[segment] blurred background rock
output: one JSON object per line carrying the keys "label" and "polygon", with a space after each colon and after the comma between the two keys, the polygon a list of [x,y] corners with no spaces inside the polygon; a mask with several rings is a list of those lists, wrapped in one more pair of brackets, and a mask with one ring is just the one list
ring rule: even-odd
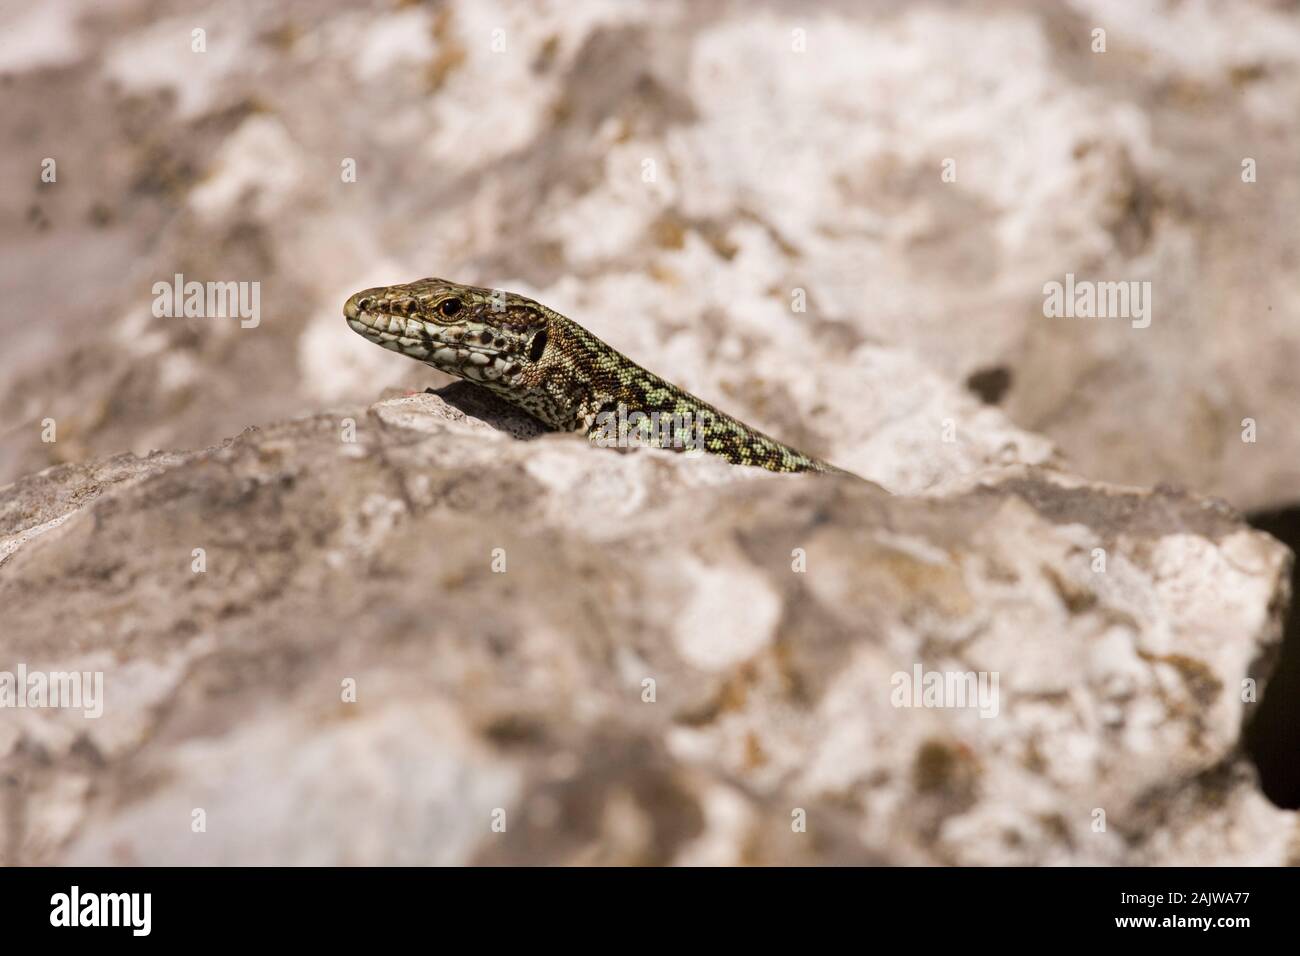
{"label": "blurred background rock", "polygon": [[[888,418],[889,400],[860,366],[870,345],[896,346],[1059,445],[1083,475],[1126,483],[1176,482],[1250,509],[1283,507],[1300,496],[1300,188],[1300,19],[1294,3],[819,3],[794,13],[781,4],[582,2],[547,3],[155,2],[7,3],[0,45],[0,180],[2,311],[0,482],[62,460],[129,449],[199,447],[256,424],[438,378],[346,334],[339,305],[352,290],[431,274],[519,289],[576,318],[644,364],[873,478],[857,421]],[[1153,323],[1044,318],[1043,285],[1065,275],[1152,283]],[[263,323],[152,318],[150,286],[180,272],[189,280],[261,282]],[[60,421],[60,442],[42,445],[38,421]],[[57,183],[40,182],[43,158],[57,160]],[[1241,442],[1242,418],[1257,421],[1258,442]],[[205,30],[206,53],[191,52],[191,30]],[[805,290],[808,312],[791,312],[793,290]],[[355,160],[356,183],[341,181],[344,160]],[[1106,53],[1092,52],[1096,28],[1105,29]],[[1243,160],[1255,160],[1256,182],[1243,182]]]}
{"label": "blurred background rock", "polygon": [[[341,302],[360,288],[433,275],[524,292],[571,316],[629,356],[749,422],[902,493],[971,493],[969,528],[985,528],[984,502],[962,482],[999,466],[1059,464],[1092,481],[1175,485],[1223,498],[1285,541],[1300,538],[1300,113],[1300,10],[1294,2],[1148,3],[1114,0],[779,4],[606,0],[424,3],[0,1],[0,486],[48,467],[130,451],[201,449],[245,430],[448,382],[441,374],[374,348],[343,325]],[[267,534],[244,555],[258,584],[245,595],[152,597],[146,542],[221,519],[212,502],[239,501],[244,485],[201,464],[171,480],[187,515],[151,516],[149,495],[120,499],[140,537],[133,552],[80,551],[77,525],[13,569],[10,649],[36,658],[64,574],[110,582],[66,609],[138,677],[135,711],[78,745],[42,724],[0,739],[22,758],[30,807],[7,825],[9,860],[54,862],[75,833],[82,861],[185,860],[189,843],[156,843],[112,795],[147,793],[155,772],[180,779],[143,818],[190,807],[187,765],[223,800],[248,808],[224,776],[253,782],[302,756],[275,830],[333,773],[334,749],[303,750],[318,726],[292,701],[268,724],[242,724],[241,734],[273,743],[245,766],[234,732],[206,756],[169,745],[235,718],[209,700],[243,661],[179,639],[223,625],[225,654],[296,666],[331,647],[310,680],[331,689],[362,621],[385,641],[410,641],[426,601],[405,591],[382,622],[333,578],[331,530],[306,543],[278,507],[233,516],[229,535]],[[634,852],[573,851],[579,859],[993,862],[1283,862],[1293,817],[1268,807],[1234,755],[1240,721],[1226,695],[1214,722],[1213,746],[1146,761],[1143,739],[1109,754],[1125,799],[1158,818],[1084,851],[1074,843],[1088,787],[1054,779],[998,851],[999,787],[1019,778],[1019,757],[909,737],[856,774],[913,775],[943,804],[896,848],[888,809],[861,847],[843,849],[861,821],[846,816],[840,838],[794,852],[752,845],[752,834],[672,857],[673,841],[637,837]],[[398,767],[448,767],[440,799],[514,792],[521,766],[553,762],[550,732],[589,757],[560,814],[582,820],[596,781],[660,774],[666,738],[648,731],[647,758],[624,766],[614,756],[644,731],[588,739],[565,719],[530,737],[533,715],[470,715],[529,759],[427,754],[409,733],[429,686],[413,681],[406,702],[353,727],[357,751],[392,740]],[[1181,657],[1143,690],[1201,735],[1196,700],[1254,672],[1250,648],[1276,656],[1275,619],[1285,602],[1278,555],[1268,551],[1213,611],[1224,657],[1199,670]],[[3,543],[16,550],[34,521],[62,522],[53,505],[188,462],[176,456],[61,471],[8,490]],[[1250,743],[1268,795],[1281,807],[1300,804],[1294,741],[1300,686],[1294,633]],[[1152,323],[1044,317],[1044,285],[1066,277],[1152,284]],[[261,321],[153,317],[153,283],[186,280],[260,283]],[[1255,553],[1225,531],[1198,527],[1195,507],[1162,491],[1131,505],[1154,515],[1133,548],[1137,564],[1185,525],[1189,555]],[[810,606],[781,579],[768,630],[804,648],[877,639],[832,618],[855,589]],[[1073,513],[1045,490],[1040,515],[1014,513],[989,553],[1042,548],[1053,580],[1073,567],[1050,524]],[[278,541],[313,581],[303,592],[352,605],[309,602],[317,632],[275,631],[301,611],[264,603]],[[407,861],[399,834],[378,828],[368,849],[318,842],[329,818],[280,849],[281,861]],[[282,457],[306,474],[338,463],[309,446],[310,422],[229,453],[251,474]],[[653,823],[713,835],[670,767]],[[556,860],[556,847],[486,851],[431,827],[450,861]],[[1197,630],[1192,600],[1134,626],[1143,646]],[[257,825],[204,849],[215,862],[244,862],[268,851]],[[378,773],[321,812],[371,804],[368,785],[401,804],[409,791]],[[1118,534],[1107,492],[1094,489],[1078,522],[1098,536]],[[1089,600],[1065,600],[1077,653],[1094,639]],[[456,563],[435,507],[419,559]],[[483,481],[472,443],[450,441],[458,483]],[[745,813],[784,822],[789,802],[780,782]],[[1209,559],[1177,587],[1209,593],[1228,577]],[[727,819],[737,794],[711,778],[701,805]],[[450,678],[427,723],[453,727],[457,688]],[[511,500],[524,465],[503,465],[487,484]],[[754,715],[759,750],[781,722],[780,702]],[[1054,589],[1031,599],[1039,627],[1056,629]],[[183,697],[160,742],[147,711]],[[745,661],[699,700],[757,679]],[[1175,579],[1145,566],[1133,589],[1148,596]],[[908,627],[923,586],[881,617]],[[743,489],[717,505],[739,523],[752,514]],[[806,671],[830,681],[844,662],[834,654]],[[738,594],[751,594],[752,566],[737,558]],[[564,631],[607,639],[599,619]],[[553,660],[553,633],[524,636]],[[840,501],[836,520],[849,527],[861,508]],[[1035,752],[1022,760],[1033,775],[1052,776]],[[418,641],[401,660],[414,669],[428,649]],[[958,442],[939,442],[944,420],[957,422]],[[57,421],[58,442],[40,440],[44,420]],[[1036,729],[1012,722],[1032,751]],[[1113,593],[1098,608],[1130,613]],[[772,518],[804,529],[798,510]],[[884,681],[897,659],[872,660]],[[490,680],[509,699],[510,676]]]}

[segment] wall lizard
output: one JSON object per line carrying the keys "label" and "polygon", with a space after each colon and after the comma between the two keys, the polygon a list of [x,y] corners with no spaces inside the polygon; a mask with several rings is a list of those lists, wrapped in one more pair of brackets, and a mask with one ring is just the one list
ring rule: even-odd
{"label": "wall lizard", "polygon": [[349,326],[370,341],[488,389],[556,431],[582,431],[597,444],[622,443],[619,427],[637,443],[682,450],[697,448],[736,464],[759,467],[776,472],[849,473],[779,442],[641,367],[570,319],[525,296],[430,277],[405,284],[366,289],[347,299],[343,312]]}

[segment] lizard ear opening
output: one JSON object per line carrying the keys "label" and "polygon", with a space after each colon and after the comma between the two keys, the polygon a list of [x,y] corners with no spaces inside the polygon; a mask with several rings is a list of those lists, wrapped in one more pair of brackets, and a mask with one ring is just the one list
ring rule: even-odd
{"label": "lizard ear opening", "polygon": [[545,329],[541,329],[533,338],[530,343],[528,356],[531,361],[536,362],[541,359],[547,344],[547,333]]}

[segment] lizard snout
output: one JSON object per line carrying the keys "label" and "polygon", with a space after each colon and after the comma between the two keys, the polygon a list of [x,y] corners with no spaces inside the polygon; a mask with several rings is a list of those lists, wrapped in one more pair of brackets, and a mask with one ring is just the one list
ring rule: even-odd
{"label": "lizard snout", "polygon": [[357,293],[348,298],[343,307],[343,314],[347,320],[357,320],[363,318],[363,313],[369,311],[377,299],[381,289],[368,289]]}

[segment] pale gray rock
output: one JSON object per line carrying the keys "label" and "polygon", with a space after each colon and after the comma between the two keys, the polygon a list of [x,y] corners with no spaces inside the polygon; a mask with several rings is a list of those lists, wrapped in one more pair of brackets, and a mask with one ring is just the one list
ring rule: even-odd
{"label": "pale gray rock", "polygon": [[[852,478],[776,475],[655,451],[595,450],[578,437],[549,434],[464,386],[252,429],[210,450],[59,466],[0,489],[0,667],[103,671],[103,716],[48,709],[0,710],[1,850],[4,864],[466,864],[511,863],[1294,864],[1295,816],[1265,800],[1239,742],[1276,655],[1290,553],[1222,505],[1181,492],[1098,485],[1040,466],[988,466],[927,495],[896,495]],[[987,697],[926,699],[927,674],[986,676]]]}
{"label": "pale gray rock", "polygon": [[[1295,817],[1264,800],[1240,742],[1276,661],[1289,555],[1222,505],[1152,483],[1173,480],[1252,509],[1296,498],[1298,125],[1300,16],[1269,0],[1234,3],[1231,32],[1211,7],[1080,0],[1069,3],[732,8],[708,3],[399,6],[336,0],[218,19],[203,58],[189,53],[190,14],[168,0],[137,12],[35,4],[5,26],[0,164],[9,227],[0,233],[0,483],[0,595],[0,667],[104,673],[104,712],[0,709],[0,863],[1296,863]],[[761,428],[874,482],[775,476],[653,452],[597,454],[577,437],[548,435],[469,388],[371,401],[446,380],[363,342],[341,323],[341,301],[357,289],[435,273],[534,294],[652,369]],[[1152,282],[1152,322],[1045,317],[1043,285],[1065,278]],[[154,316],[151,287],[179,272],[191,280],[259,282],[261,321]],[[892,697],[918,665],[925,674],[998,674],[997,716],[969,708],[896,707]],[[57,158],[57,182],[37,181],[35,160]],[[504,56],[485,40],[499,26],[509,38]]]}
{"label": "pale gray rock", "polygon": [[[1300,68],[1300,11],[1272,0],[1234,0],[1229,24],[1216,5],[1089,0],[1054,3],[767,4],[570,2],[521,6],[455,0],[434,6],[334,0],[216,16],[206,55],[190,53],[188,7],[161,0],[144,15],[76,3],[16,13],[0,53],[8,107],[0,117],[0,178],[20,185],[2,199],[11,227],[1,232],[0,481],[120,452],[210,445],[254,422],[276,422],[331,403],[368,404],[384,386],[446,384],[434,374],[376,350],[341,326],[340,303],[357,289],[435,274],[534,294],[651,369],[750,422],[900,491],[949,477],[933,459],[946,419],[964,436],[970,415],[918,382],[935,373],[1006,411],[1012,424],[1055,442],[1088,477],[1143,486],[1172,480],[1250,509],[1291,505],[1298,496],[1300,369],[1300,128],[1294,107]],[[179,273],[194,281],[259,281],[261,322],[154,317],[150,287]],[[1045,317],[1045,283],[1081,280],[1150,283],[1151,319]],[[871,473],[881,434],[909,428],[919,452],[906,474]],[[57,183],[36,180],[39,156],[60,160]],[[44,420],[58,422],[59,442],[42,441]],[[356,182],[341,181],[343,160],[356,162]],[[509,40],[501,53],[489,42],[495,28]]]}

